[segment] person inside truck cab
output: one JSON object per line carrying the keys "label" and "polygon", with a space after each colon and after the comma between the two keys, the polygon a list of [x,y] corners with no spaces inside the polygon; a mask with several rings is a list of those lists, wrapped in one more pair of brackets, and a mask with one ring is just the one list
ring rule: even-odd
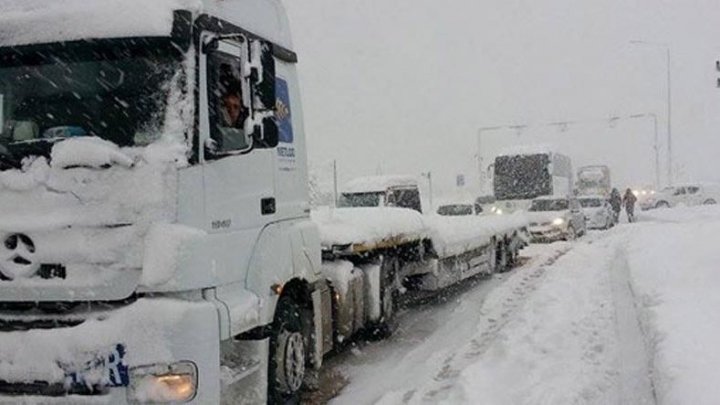
{"label": "person inside truck cab", "polygon": [[244,123],[249,114],[243,103],[243,91],[241,81],[232,74],[230,70],[230,66],[222,64],[220,71],[220,75],[215,94],[219,95],[215,103],[216,108],[214,118],[215,129],[212,133],[212,138],[215,144],[214,148],[216,152],[224,152],[242,150],[249,147],[247,137],[244,131]]}
{"label": "person inside truck cab", "polygon": [[222,121],[221,126],[227,128],[236,128],[243,129],[243,114],[242,93],[239,86],[238,86],[237,90],[228,90],[222,97],[221,104],[221,113]]}

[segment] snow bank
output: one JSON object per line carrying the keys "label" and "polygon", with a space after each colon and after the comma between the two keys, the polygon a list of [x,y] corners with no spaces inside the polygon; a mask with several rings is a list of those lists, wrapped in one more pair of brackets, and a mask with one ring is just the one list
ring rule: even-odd
{"label": "snow bank", "polygon": [[643,218],[663,222],[644,225],[627,248],[628,261],[637,297],[646,316],[645,322],[649,334],[651,349],[656,353],[653,362],[659,403],[674,404],[716,404],[720,395],[720,369],[720,351],[716,342],[720,336],[720,317],[716,316],[720,304],[720,272],[717,267],[720,262],[720,251],[717,246],[720,229],[720,209],[716,206],[699,207],[655,210],[642,214]]}
{"label": "snow bank", "polygon": [[451,216],[431,215],[424,216],[435,249],[440,258],[453,256],[482,247],[488,244],[493,236],[497,235],[510,234],[519,228],[526,227],[529,222],[527,216],[523,213],[518,212],[510,215]]}
{"label": "snow bank", "polygon": [[351,208],[343,208],[331,209],[326,207],[312,211],[311,217],[319,226],[322,247],[327,248],[337,245],[360,244],[373,245],[392,240],[415,240],[424,238],[427,233],[426,225],[421,214],[413,210],[401,208],[377,207]]}

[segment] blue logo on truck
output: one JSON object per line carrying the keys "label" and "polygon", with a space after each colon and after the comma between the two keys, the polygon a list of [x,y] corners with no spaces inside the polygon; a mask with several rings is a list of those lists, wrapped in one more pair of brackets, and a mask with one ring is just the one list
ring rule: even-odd
{"label": "blue logo on truck", "polygon": [[276,116],[279,133],[279,142],[284,143],[293,143],[294,137],[292,123],[292,114],[290,105],[288,85],[286,81],[278,77],[276,80]]}

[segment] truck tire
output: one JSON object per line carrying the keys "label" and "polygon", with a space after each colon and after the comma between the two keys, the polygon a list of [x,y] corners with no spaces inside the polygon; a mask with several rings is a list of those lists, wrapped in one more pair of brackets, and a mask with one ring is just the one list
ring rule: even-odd
{"label": "truck tire", "polygon": [[713,199],[708,199],[706,200],[705,200],[703,204],[706,205],[714,205],[718,203]]}
{"label": "truck tire", "polygon": [[495,272],[499,273],[503,273],[509,271],[511,266],[510,263],[510,254],[508,250],[508,247],[504,240],[496,241],[495,248]]}
{"label": "truck tire", "polygon": [[392,335],[396,327],[396,321],[395,317],[397,309],[398,292],[396,278],[399,271],[399,259],[391,254],[383,257],[381,265],[380,278],[380,290],[379,294],[381,303],[381,317],[379,321],[370,325],[369,330],[370,338],[375,339],[383,339]]}
{"label": "truck tire", "polygon": [[670,206],[670,204],[666,201],[660,201],[656,204],[655,208],[669,208]]}
{"label": "truck tire", "polygon": [[269,366],[268,373],[268,404],[288,404],[299,403],[299,394],[305,374],[306,356],[306,340],[302,333],[304,311],[290,296],[282,296],[278,302],[270,340]]}
{"label": "truck tire", "polygon": [[576,239],[577,239],[578,234],[577,234],[575,229],[573,226],[569,226],[567,230],[567,234],[565,238],[566,241],[573,241]]}

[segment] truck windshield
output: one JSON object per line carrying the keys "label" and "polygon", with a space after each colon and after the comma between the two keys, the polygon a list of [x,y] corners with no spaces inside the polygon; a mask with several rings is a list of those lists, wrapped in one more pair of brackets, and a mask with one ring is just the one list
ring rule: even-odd
{"label": "truck windshield", "polygon": [[469,204],[453,204],[449,205],[444,205],[439,207],[437,211],[438,215],[449,216],[458,216],[473,215],[473,206]]}
{"label": "truck windshield", "polygon": [[340,198],[338,206],[343,207],[376,207],[384,205],[384,192],[369,192],[365,193],[343,193]]}
{"label": "truck windshield", "polygon": [[500,156],[496,158],[494,168],[494,194],[497,200],[530,199],[540,196],[553,194],[553,178],[550,168],[550,158],[548,154],[533,154],[526,155]]}
{"label": "truck windshield", "polygon": [[584,208],[594,208],[603,206],[603,201],[599,199],[579,199],[580,205]]}
{"label": "truck windshield", "polygon": [[564,199],[543,199],[539,200],[534,200],[529,210],[534,212],[553,211],[563,211],[569,209],[569,204],[568,200]]}
{"label": "truck windshield", "polygon": [[97,42],[86,42],[0,49],[0,143],[18,159],[18,146],[32,144],[51,144],[54,140],[75,136],[96,136],[123,146],[144,145],[154,140],[163,124],[165,108],[170,87],[169,82],[181,62],[180,53],[167,44],[146,44],[141,39]]}

